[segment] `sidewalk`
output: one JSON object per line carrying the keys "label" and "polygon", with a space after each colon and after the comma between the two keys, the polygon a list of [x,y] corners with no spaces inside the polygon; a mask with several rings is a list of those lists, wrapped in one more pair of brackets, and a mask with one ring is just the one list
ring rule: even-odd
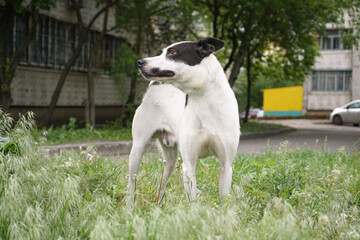
{"label": "sidewalk", "polygon": [[[51,146],[44,146],[37,148],[41,151],[44,151],[47,155],[61,154],[62,152],[67,150],[82,151],[86,150],[88,146],[93,146],[97,149],[97,153],[104,156],[114,156],[129,155],[132,145],[132,141],[88,141],[90,142],[73,143],[69,143]],[[267,136],[270,136],[282,133],[294,131],[297,130],[294,128],[287,128],[274,131],[262,133],[249,133],[241,134],[240,140],[259,138],[263,138]],[[147,152],[160,152],[160,147],[155,139],[148,144],[147,148]]]}

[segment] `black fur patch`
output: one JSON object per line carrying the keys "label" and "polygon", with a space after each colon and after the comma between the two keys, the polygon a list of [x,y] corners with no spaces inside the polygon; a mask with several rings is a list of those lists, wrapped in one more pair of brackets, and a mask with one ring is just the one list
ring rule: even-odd
{"label": "black fur patch", "polygon": [[[175,45],[172,47],[167,49],[166,57],[171,60],[181,62],[191,66],[199,65],[203,58],[201,58],[199,54],[196,51],[196,42],[185,42],[187,43],[182,43]],[[175,51],[175,55],[170,55],[171,51]]]}
{"label": "black fur patch", "polygon": [[187,94],[186,93],[185,100],[185,108],[187,106],[188,102],[189,95]]}
{"label": "black fur patch", "polygon": [[182,62],[188,65],[193,66],[200,64],[203,59],[224,46],[224,42],[218,39],[214,38],[206,38],[200,40],[197,42],[185,42],[177,44],[167,49],[166,57],[171,60],[176,61]]}

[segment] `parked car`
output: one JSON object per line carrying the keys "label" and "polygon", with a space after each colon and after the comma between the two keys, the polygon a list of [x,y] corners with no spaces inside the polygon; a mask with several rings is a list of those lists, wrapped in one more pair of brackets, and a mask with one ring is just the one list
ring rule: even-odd
{"label": "parked car", "polygon": [[334,109],[330,115],[330,121],[335,124],[337,125],[341,125],[344,123],[349,123],[354,125],[355,126],[359,126],[360,122],[360,99],[356,100],[344,105],[344,106],[337,108]]}
{"label": "parked car", "polygon": [[[264,115],[264,111],[262,109],[259,108],[249,109],[248,119],[255,119],[261,117],[265,116]],[[245,111],[240,115],[240,119],[242,120],[245,119],[245,115],[246,113]]]}

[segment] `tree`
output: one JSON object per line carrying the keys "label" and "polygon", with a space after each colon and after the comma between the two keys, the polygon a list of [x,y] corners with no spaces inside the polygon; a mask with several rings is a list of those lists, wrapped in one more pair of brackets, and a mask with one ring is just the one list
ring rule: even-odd
{"label": "tree", "polygon": [[84,24],[82,16],[80,9],[80,6],[77,0],[72,0],[72,5],[77,17],[78,24],[77,24],[79,36],[79,39],[72,55],[65,65],[61,73],[59,80],[55,89],[53,93],[47,114],[43,120],[41,125],[48,126],[55,109],[63,86],[65,82],[67,76],[71,68],[76,61],[80,54],[83,46],[87,38],[88,33],[92,26],[99,16],[100,16],[106,11],[120,1],[118,0],[108,0],[100,2],[102,7],[91,19],[87,25]]}
{"label": "tree", "polygon": [[105,36],[108,31],[107,26],[108,20],[109,8],[108,7],[105,11],[103,22],[103,28],[101,32],[97,37],[95,41],[94,45],[90,53],[88,64],[87,73],[87,84],[88,88],[87,95],[87,99],[85,105],[85,121],[86,125],[90,125],[95,128],[96,119],[95,114],[95,88],[93,76],[93,65],[96,64],[96,59],[98,59],[99,52],[101,44],[102,43]]}
{"label": "tree", "polygon": [[[44,0],[33,0],[29,2],[22,0],[5,0],[5,4],[0,7],[0,63],[0,105],[5,113],[9,108],[11,103],[11,91],[10,86],[15,74],[16,69],[20,62],[22,56],[28,46],[36,37],[36,26],[39,18],[38,13],[40,9],[49,9],[54,3],[54,1]],[[9,51],[9,47],[14,27],[15,18],[17,14],[30,15],[28,30],[20,44],[13,52]]]}
{"label": "tree", "polygon": [[[263,106],[263,94],[261,94],[263,89],[283,87],[302,85],[304,77],[304,72],[299,71],[286,64],[283,52],[279,49],[269,49],[267,53],[260,58],[254,54],[251,59],[252,63],[251,78],[249,82],[248,76],[240,73],[239,82],[235,84],[234,89],[241,85],[241,91],[236,91],[236,95],[239,105],[239,109],[246,110],[248,105],[255,108],[259,108]],[[250,91],[247,89],[250,81]],[[249,96],[250,101],[247,100]]]}
{"label": "tree", "polygon": [[191,2],[206,8],[201,12],[208,17],[203,19],[211,22],[213,36],[224,39],[229,44],[230,53],[224,68],[226,70],[231,67],[231,73],[229,79],[230,86],[233,86],[238,77],[241,68],[244,64],[247,51],[253,52],[261,50],[264,51],[269,44],[283,49],[288,61],[302,70],[309,70],[313,64],[316,53],[314,34],[323,32],[326,22],[343,23],[343,19],[344,9],[350,9],[354,10],[351,4],[352,0],[322,0],[318,1],[304,0],[283,0],[279,1],[263,0],[248,1],[244,0],[235,1],[229,0],[210,0],[206,1],[198,0],[194,0]]}
{"label": "tree", "polygon": [[[314,64],[317,53],[317,48],[315,40],[315,34],[324,32],[326,23],[332,23],[343,24],[345,10],[354,16],[352,25],[358,28],[360,20],[358,14],[360,5],[359,1],[353,0],[320,0],[316,1],[306,0],[282,0],[278,1],[268,0],[256,0],[252,1],[242,0],[235,1],[231,0],[189,0],[188,3],[197,9],[201,13],[200,15],[204,21],[210,24],[213,36],[225,40],[228,46],[225,53],[228,57],[224,66],[225,70],[231,69],[229,79],[229,84],[233,86],[238,78],[241,68],[244,64],[246,56],[250,53],[252,59],[256,58],[260,59],[270,47],[280,48],[283,52],[284,58],[284,69],[296,69],[303,81],[306,75]],[[348,36],[349,42],[354,43],[358,41],[359,37],[359,31],[349,31]],[[247,87],[250,88],[251,84],[250,82]]]}
{"label": "tree", "polygon": [[[121,31],[125,32],[128,36],[131,50],[127,49],[129,46],[125,45],[123,46],[131,60],[135,57],[139,58],[145,55],[150,55],[158,52],[160,49],[159,43],[164,44],[168,44],[176,40],[184,39],[191,28],[192,17],[190,9],[185,8],[180,2],[174,0],[170,1],[164,0],[156,0],[152,1],[142,0],[136,0],[132,1],[123,1],[118,5],[117,12],[117,28]],[[123,125],[126,125],[129,119],[131,119],[135,109],[134,106],[137,86],[137,82],[139,78],[136,61],[130,63],[125,59],[119,59],[119,62],[113,64],[127,69],[122,76],[130,79],[130,86],[129,93],[125,101],[124,112],[122,119]]]}

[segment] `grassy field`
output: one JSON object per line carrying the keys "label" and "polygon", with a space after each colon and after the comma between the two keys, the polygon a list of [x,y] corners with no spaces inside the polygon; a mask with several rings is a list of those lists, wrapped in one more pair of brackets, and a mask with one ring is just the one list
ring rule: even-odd
{"label": "grassy field", "polygon": [[[115,141],[126,140],[130,140],[132,139],[130,127],[125,128],[121,128],[115,124],[108,124],[103,127],[104,128],[96,129],[90,127],[84,128],[77,128],[73,118],[68,124],[58,128],[53,128],[37,130],[34,130],[31,132],[33,137],[38,141],[46,135],[46,141],[41,142],[45,145],[55,145],[64,143],[77,142],[82,142],[96,140],[111,140]],[[241,124],[241,129],[242,133],[248,133],[267,132],[282,129],[287,127],[281,125],[273,124],[262,123],[255,120],[251,120],[245,124]]]}
{"label": "grassy field", "polygon": [[25,120],[12,130],[1,129],[18,147],[19,151],[1,152],[0,157],[0,239],[360,239],[360,153],[340,149],[334,153],[289,150],[284,142],[278,150],[257,155],[238,155],[233,164],[232,195],[220,200],[218,193],[219,164],[215,158],[207,158],[199,161],[197,167],[198,186],[202,193],[198,200],[190,202],[186,199],[183,188],[180,159],[168,185],[164,204],[161,208],[155,204],[163,163],[158,155],[146,155],[137,177],[137,194],[134,212],[130,214],[124,203],[127,181],[127,161],[122,159],[115,160],[98,156],[93,151],[77,152],[65,152],[61,155],[46,156],[34,148],[39,144],[30,137],[31,125]]}

